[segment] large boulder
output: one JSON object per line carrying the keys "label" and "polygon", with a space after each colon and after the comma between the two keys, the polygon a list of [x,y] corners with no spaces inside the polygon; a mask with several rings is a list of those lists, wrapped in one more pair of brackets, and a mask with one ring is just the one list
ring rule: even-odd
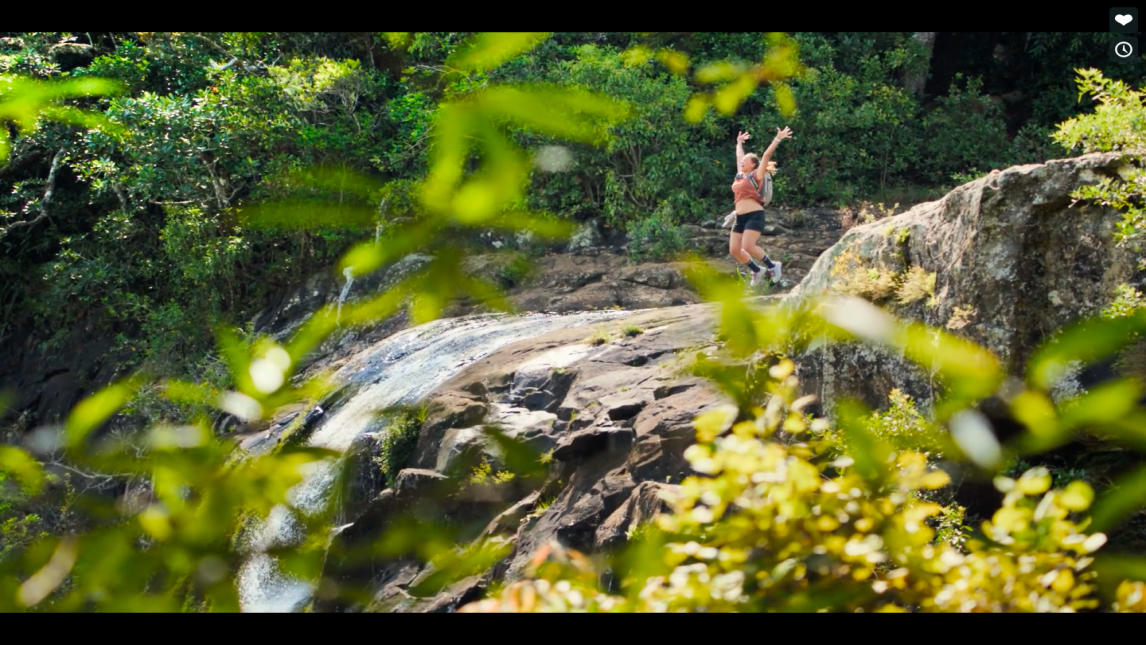
{"label": "large boulder", "polygon": [[[1037,346],[1054,331],[1082,318],[1096,315],[1113,298],[1117,284],[1141,282],[1134,252],[1118,245],[1113,237],[1120,215],[1114,208],[1074,201],[1070,194],[1080,186],[1094,184],[1106,177],[1116,177],[1129,162],[1120,154],[1106,153],[1020,166],[993,173],[957,188],[938,201],[918,205],[903,214],[853,228],[818,259],[803,282],[782,300],[786,305],[799,305],[820,294],[845,293],[867,297],[902,317],[944,329],[978,343],[998,356],[1013,374],[1021,371]],[[828,405],[844,394],[860,397],[873,407],[885,403],[888,391],[896,386],[913,395],[926,407],[934,395],[931,375],[894,352],[851,344],[823,344],[806,351],[799,361],[801,380]],[[908,277],[913,286],[895,291],[892,279]]]}

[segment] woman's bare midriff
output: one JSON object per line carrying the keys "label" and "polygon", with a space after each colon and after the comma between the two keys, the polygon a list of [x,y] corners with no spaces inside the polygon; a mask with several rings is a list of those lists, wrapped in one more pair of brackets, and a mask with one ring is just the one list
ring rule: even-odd
{"label": "woman's bare midriff", "polygon": [[735,213],[742,215],[758,211],[763,209],[760,203],[751,199],[746,199],[735,202]]}

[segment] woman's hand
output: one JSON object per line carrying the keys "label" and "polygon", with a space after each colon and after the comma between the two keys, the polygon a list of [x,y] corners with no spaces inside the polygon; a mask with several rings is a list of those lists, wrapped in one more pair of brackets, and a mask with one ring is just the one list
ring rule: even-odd
{"label": "woman's hand", "polygon": [[749,133],[743,131],[738,133],[737,141],[738,145],[743,143],[750,138]]}
{"label": "woman's hand", "polygon": [[777,128],[776,140],[781,141],[788,138],[792,138],[792,133],[789,127],[785,126],[783,129]]}

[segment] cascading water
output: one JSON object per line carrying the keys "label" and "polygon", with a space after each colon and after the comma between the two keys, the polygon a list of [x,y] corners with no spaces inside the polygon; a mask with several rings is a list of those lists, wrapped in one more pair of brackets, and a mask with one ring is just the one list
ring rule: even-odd
{"label": "cascading water", "polygon": [[[308,440],[310,446],[345,451],[359,434],[377,429],[382,422],[376,412],[393,406],[415,404],[466,366],[504,345],[559,329],[581,326],[631,314],[623,311],[558,314],[537,314],[514,316],[490,314],[436,321],[400,332],[364,352],[334,375],[358,390],[322,421]],[[281,572],[273,558],[264,553],[268,548],[297,544],[303,531],[286,507],[275,507],[266,520],[252,530],[245,545],[251,553],[239,573],[240,602],[243,612],[290,612],[304,608],[314,590],[307,583]],[[288,501],[301,512],[314,513],[331,493],[340,463],[326,461],[313,464],[302,482],[290,490]]]}
{"label": "cascading water", "polygon": [[346,279],[346,282],[338,298],[337,304],[336,325],[340,320],[341,310],[346,298],[348,295],[354,279],[353,271],[355,267],[351,266],[345,269],[343,274]]}

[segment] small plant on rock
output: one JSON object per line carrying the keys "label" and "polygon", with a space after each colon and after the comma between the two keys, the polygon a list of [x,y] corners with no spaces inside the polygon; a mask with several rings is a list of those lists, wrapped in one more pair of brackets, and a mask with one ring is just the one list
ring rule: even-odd
{"label": "small plant on rock", "polygon": [[612,338],[610,334],[604,329],[599,328],[593,331],[595,332],[585,341],[592,346],[599,346],[611,342]]}

